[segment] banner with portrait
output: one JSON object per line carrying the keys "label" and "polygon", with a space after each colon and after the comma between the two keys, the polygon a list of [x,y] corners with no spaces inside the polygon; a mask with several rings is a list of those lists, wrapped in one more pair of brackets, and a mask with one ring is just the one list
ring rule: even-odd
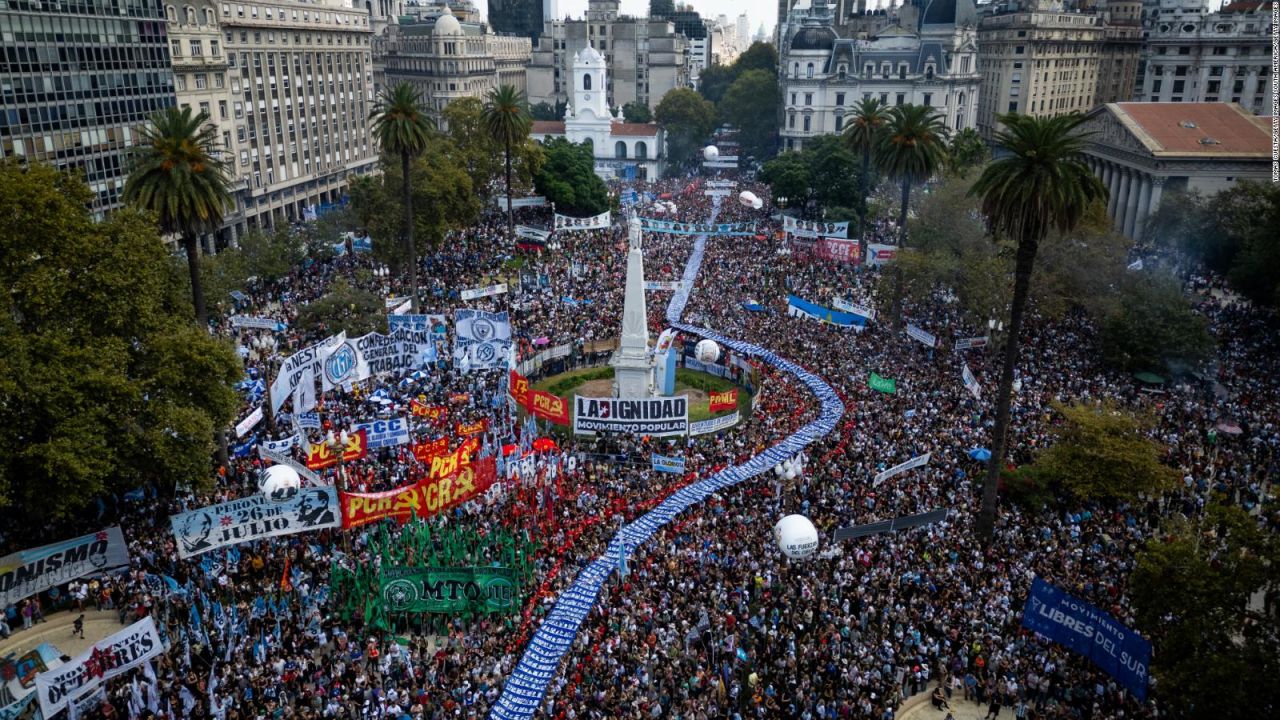
{"label": "banner with portrait", "polygon": [[511,345],[511,326],[508,314],[504,312],[496,313],[466,308],[455,310],[455,343],[454,350],[455,362],[460,362],[463,357],[471,370],[489,369],[505,367],[507,363]]}
{"label": "banner with portrait", "polygon": [[56,543],[17,552],[0,558],[0,608],[48,589],[88,575],[128,566],[130,561],[126,544],[120,527],[111,527],[104,530]]}
{"label": "banner with portrait", "polygon": [[385,611],[446,614],[479,613],[483,614],[513,612],[520,607],[515,570],[506,567],[484,566],[465,568],[399,567],[385,568],[382,573],[380,595]]}
{"label": "banner with portrait", "polygon": [[259,494],[170,516],[171,529],[176,539],[179,556],[185,559],[210,551],[250,541],[340,526],[340,512],[337,491],[331,488],[303,488],[287,499],[276,501]]}
{"label": "banner with portrait", "polygon": [[756,234],[755,224],[743,222],[739,223],[709,223],[672,221],[641,217],[642,230],[649,232],[679,235],[753,236]]}
{"label": "banner with portrait", "polygon": [[849,221],[835,222],[809,221],[802,220],[789,216],[783,216],[783,228],[784,232],[795,237],[816,239],[820,237],[833,238],[847,238]]}
{"label": "banner with portrait", "polygon": [[581,218],[572,217],[554,213],[554,231],[583,231],[597,229],[608,229],[611,225],[611,213],[607,211],[598,215]]}

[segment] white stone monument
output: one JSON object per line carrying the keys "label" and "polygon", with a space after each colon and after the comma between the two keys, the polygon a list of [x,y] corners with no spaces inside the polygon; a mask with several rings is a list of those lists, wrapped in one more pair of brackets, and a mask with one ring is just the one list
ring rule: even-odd
{"label": "white stone monument", "polygon": [[628,220],[629,249],[627,258],[624,307],[619,349],[612,356],[610,364],[614,369],[614,396],[622,398],[644,398],[656,396],[654,361],[649,352],[649,342],[644,284],[644,275],[640,220],[634,213]]}

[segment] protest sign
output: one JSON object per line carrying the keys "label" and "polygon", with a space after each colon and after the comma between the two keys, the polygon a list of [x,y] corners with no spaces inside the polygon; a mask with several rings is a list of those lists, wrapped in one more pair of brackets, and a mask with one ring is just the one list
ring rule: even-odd
{"label": "protest sign", "polygon": [[93,692],[107,681],[161,654],[165,650],[152,618],[148,616],[122,630],[93,644],[91,648],[55,669],[42,673],[36,677],[36,690],[41,712],[45,718],[51,718],[66,707],[68,703]]}
{"label": "protest sign", "polygon": [[536,417],[546,420],[558,425],[566,426],[570,424],[569,410],[567,401],[562,398],[551,393],[539,390],[528,390],[528,411]]}
{"label": "protest sign", "polygon": [[685,470],[685,458],[681,457],[664,456],[654,453],[651,457],[651,465],[654,471],[667,473],[682,474]]}
{"label": "protest sign", "polygon": [[276,501],[259,494],[170,516],[171,529],[177,541],[179,556],[185,559],[213,550],[252,540],[293,534],[306,531],[337,527],[340,520],[337,491],[327,488],[303,488],[286,500]]}
{"label": "protest sign", "polygon": [[869,374],[868,385],[872,390],[888,394],[892,394],[896,393],[896,380],[880,376],[873,372]]}
{"label": "protest sign", "polygon": [[409,424],[407,419],[403,417],[395,418],[381,419],[357,423],[353,426],[356,431],[362,431],[366,433],[368,442],[367,449],[371,450],[408,444],[410,440]]}
{"label": "protest sign", "polygon": [[17,552],[0,558],[0,608],[30,596],[81,577],[129,565],[128,551],[120,527],[110,527],[102,531],[47,545]]}
{"label": "protest sign", "polygon": [[929,462],[931,457],[931,453],[925,453],[883,471],[874,476],[873,481],[873,486],[878,486],[885,480],[908,470],[923,466]]}
{"label": "protest sign", "polygon": [[465,308],[455,310],[455,329],[454,352],[455,358],[465,356],[471,370],[491,369],[505,367],[509,357],[511,342],[511,324],[507,312],[495,313]]}
{"label": "protest sign", "polygon": [[683,396],[664,398],[590,398],[574,396],[574,433],[591,436],[599,432],[612,432],[659,437],[686,434],[688,430],[688,400]]}
{"label": "protest sign", "polygon": [[732,389],[710,393],[709,400],[709,411],[713,414],[729,410],[736,409],[738,404],[738,390],[735,388]]}
{"label": "protest sign", "polygon": [[341,462],[347,462],[365,458],[368,450],[367,432],[363,430],[348,433],[348,438],[340,456],[326,443],[311,444],[308,448],[306,466],[311,470],[319,470],[334,466]]}
{"label": "protest sign", "polygon": [[520,607],[515,574],[511,568],[486,566],[465,568],[396,567],[383,569],[380,596],[387,612],[440,613],[444,614],[512,612]]}
{"label": "protest sign", "polygon": [[913,324],[908,324],[906,328],[906,334],[910,337],[930,348],[936,347],[937,341],[936,336]]}

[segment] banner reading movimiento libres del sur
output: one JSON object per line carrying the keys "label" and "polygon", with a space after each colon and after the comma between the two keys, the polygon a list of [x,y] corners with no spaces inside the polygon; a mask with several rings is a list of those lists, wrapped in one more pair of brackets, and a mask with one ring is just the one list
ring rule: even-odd
{"label": "banner reading movimiento libres del sur", "polygon": [[436,568],[426,567],[391,567],[382,572],[380,595],[386,612],[407,612],[457,614],[465,612],[484,613],[512,612],[520,607],[514,569],[502,567]]}

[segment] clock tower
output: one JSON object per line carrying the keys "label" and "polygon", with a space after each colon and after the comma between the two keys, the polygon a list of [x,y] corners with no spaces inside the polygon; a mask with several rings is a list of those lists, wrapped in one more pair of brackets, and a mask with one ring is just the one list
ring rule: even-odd
{"label": "clock tower", "polygon": [[572,106],[569,110],[571,117],[579,121],[591,119],[611,119],[607,101],[607,69],[605,60],[598,51],[589,46],[584,48],[575,55],[573,63],[573,84],[574,90]]}

